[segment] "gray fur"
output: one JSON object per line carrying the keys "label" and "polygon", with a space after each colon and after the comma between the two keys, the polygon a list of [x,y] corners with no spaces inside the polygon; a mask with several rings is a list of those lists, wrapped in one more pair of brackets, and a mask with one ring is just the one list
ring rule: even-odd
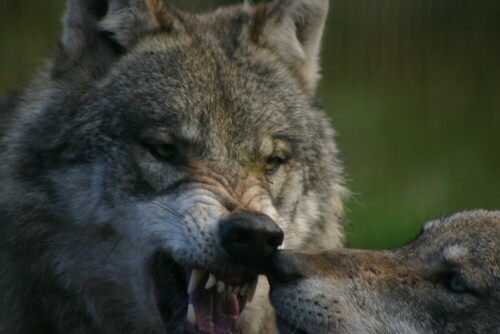
{"label": "gray fur", "polygon": [[287,272],[295,274],[299,278],[280,285],[277,280],[272,284],[271,301],[279,316],[280,334],[296,333],[300,328],[302,333],[317,334],[348,333],[384,333],[391,334],[424,333],[441,333],[460,334],[477,333],[492,334],[500,332],[500,211],[475,210],[461,213],[427,223],[424,227],[421,235],[414,241],[402,247],[385,251],[335,250],[312,254],[294,253],[283,255],[280,261],[287,261]]}
{"label": "gray fur", "polygon": [[[287,248],[309,249],[340,247],[342,240],[342,198],[346,195],[332,129],[314,93],[317,75],[316,57],[327,5],[327,1],[278,0],[269,4],[225,8],[195,17],[158,0],[69,0],[64,20],[64,30],[60,50],[9,109],[9,122],[2,134],[0,158],[0,333],[166,333],[149,272],[153,255],[164,252],[187,268],[197,267],[221,271],[255,270],[232,264],[217,240],[218,221],[234,209],[267,214],[285,230]],[[254,301],[248,305],[243,333],[272,333],[274,329],[265,284],[261,284]],[[153,155],[156,144],[176,144],[180,162],[161,161]],[[274,154],[286,154],[286,162],[275,174],[265,176],[265,160]],[[292,62],[286,56],[288,47],[292,53],[301,48],[304,57]],[[286,38],[278,48],[268,41],[278,38]],[[321,17],[319,24],[308,14]],[[178,329],[169,328],[168,333],[177,333]]]}

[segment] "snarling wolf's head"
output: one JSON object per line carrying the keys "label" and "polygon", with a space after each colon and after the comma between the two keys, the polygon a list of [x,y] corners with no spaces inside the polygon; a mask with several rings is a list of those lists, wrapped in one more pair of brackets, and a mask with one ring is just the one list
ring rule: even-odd
{"label": "snarling wolf's head", "polygon": [[328,120],[316,100],[317,56],[328,5],[327,0],[278,0],[261,5],[223,8],[211,14],[191,15],[159,0],[69,0],[64,21],[64,33],[56,56],[20,100],[15,119],[2,139],[0,209],[2,243],[0,257],[3,272],[0,279],[1,324],[8,332],[53,333],[240,333],[263,332],[266,297],[262,282],[255,293],[258,269],[283,240],[287,248],[339,247],[342,238],[341,173]]}
{"label": "snarling wolf's head", "polygon": [[282,253],[275,256],[270,267],[271,301],[278,314],[278,325],[282,334],[297,333],[315,334],[350,333],[464,333],[500,333],[500,211],[488,211],[478,210],[456,214],[444,219],[432,221],[425,225],[420,236],[414,241],[400,248],[384,251],[336,250],[314,253]]}

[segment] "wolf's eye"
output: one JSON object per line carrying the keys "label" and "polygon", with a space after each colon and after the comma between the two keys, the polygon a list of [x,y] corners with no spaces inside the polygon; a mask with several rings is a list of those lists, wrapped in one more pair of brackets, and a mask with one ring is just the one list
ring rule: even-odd
{"label": "wolf's eye", "polygon": [[469,289],[466,283],[459,273],[451,273],[447,275],[445,282],[446,285],[449,290],[455,293],[464,293],[469,291]]}
{"label": "wolf's eye", "polygon": [[178,156],[178,151],[176,147],[174,145],[170,144],[154,144],[152,145],[148,145],[149,150],[154,157],[159,160],[166,161],[171,161],[175,160]]}
{"label": "wolf's eye", "polygon": [[284,159],[277,156],[271,156],[266,162],[265,171],[267,175],[271,175],[275,173],[280,167],[281,165],[285,163],[285,161]]}

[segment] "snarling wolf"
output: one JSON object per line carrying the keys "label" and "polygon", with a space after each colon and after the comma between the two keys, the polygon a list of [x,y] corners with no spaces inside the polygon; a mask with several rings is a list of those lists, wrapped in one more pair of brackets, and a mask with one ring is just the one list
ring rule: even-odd
{"label": "snarling wolf", "polygon": [[335,333],[461,333],[500,333],[500,211],[477,210],[455,214],[447,218],[432,221],[425,224],[420,236],[412,242],[399,248],[384,251],[344,250],[334,250],[315,253],[280,253],[273,257],[269,271],[271,286],[271,301],[276,310],[280,333],[330,334]]}
{"label": "snarling wolf", "polygon": [[68,0],[60,47],[29,88],[11,103],[3,104],[0,149],[0,333],[217,333],[273,333],[275,328],[265,280],[258,281],[258,269],[284,240],[285,247],[302,249],[335,248],[342,243],[342,173],[329,122],[317,99],[318,53],[328,6],[327,0],[278,0],[253,6],[245,5],[223,8],[208,14],[191,15],[161,0]]}

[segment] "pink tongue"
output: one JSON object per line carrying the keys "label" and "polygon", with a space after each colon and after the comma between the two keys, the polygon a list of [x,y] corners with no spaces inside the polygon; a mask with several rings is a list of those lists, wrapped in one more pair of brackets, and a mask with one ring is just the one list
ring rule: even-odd
{"label": "pink tongue", "polygon": [[226,292],[220,293],[215,292],[214,289],[206,290],[201,284],[193,293],[189,295],[189,302],[194,306],[196,317],[196,327],[203,332],[213,334],[229,334],[234,327],[236,320],[240,314],[239,305],[236,295],[227,293]]}

